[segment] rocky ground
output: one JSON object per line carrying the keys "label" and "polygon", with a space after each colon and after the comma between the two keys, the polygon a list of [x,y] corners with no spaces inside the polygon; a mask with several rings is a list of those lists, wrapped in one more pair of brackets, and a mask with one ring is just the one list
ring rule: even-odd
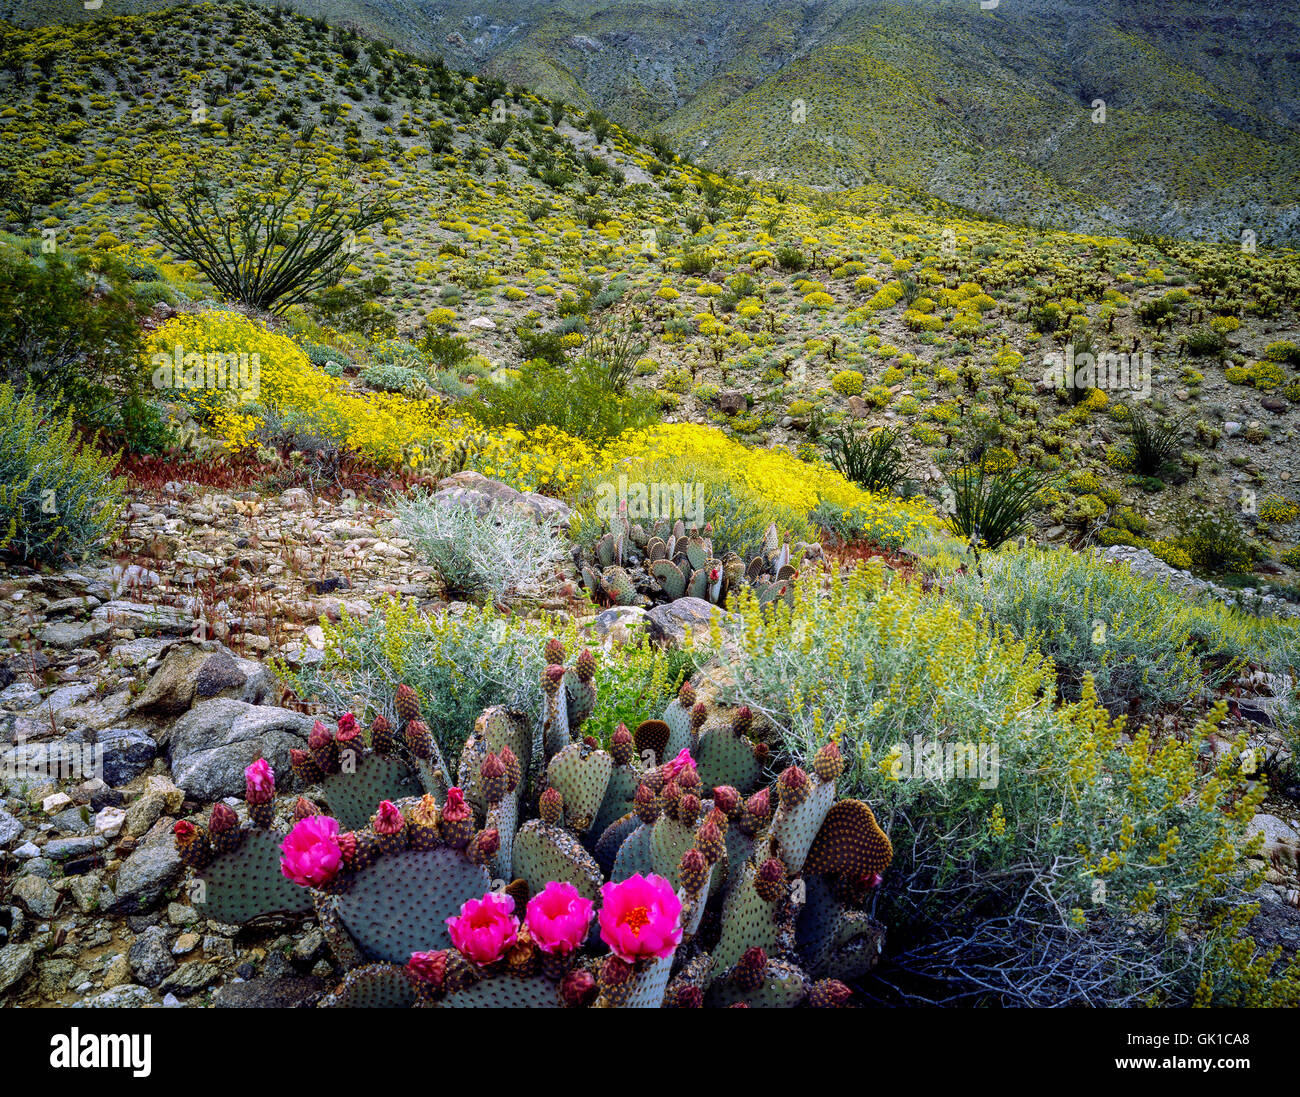
{"label": "rocky ground", "polygon": [[[157,498],[136,498],[118,562],[54,574],[10,572],[0,579],[0,767],[0,1003],[23,1005],[139,1006],[294,1004],[309,1001],[331,986],[335,971],[321,931],[311,920],[285,920],[244,929],[207,920],[191,901],[171,832],[176,819],[206,815],[218,799],[243,812],[243,769],[260,755],[286,773],[290,746],[305,746],[313,719],[278,683],[268,663],[275,657],[292,664],[321,658],[324,639],[319,619],[369,612],[384,594],[412,597],[428,612],[457,612],[393,526],[391,513],[365,500],[327,504],[296,488],[272,499],[172,485]],[[1259,925],[1268,943],[1300,950],[1300,809],[1290,800],[1272,803],[1253,823],[1265,836],[1266,879]],[[669,642],[693,623],[692,599],[651,610],[650,633]],[[444,498],[474,505],[512,490],[463,473],[443,485]],[[1243,711],[1238,718],[1258,721],[1259,741],[1276,754],[1282,740],[1267,727],[1267,711]],[[608,610],[598,618],[599,633],[615,632],[643,610]],[[574,607],[559,578],[539,604],[561,614]],[[554,509],[554,501],[522,497],[523,504]],[[279,812],[287,817],[296,794],[281,798]]]}

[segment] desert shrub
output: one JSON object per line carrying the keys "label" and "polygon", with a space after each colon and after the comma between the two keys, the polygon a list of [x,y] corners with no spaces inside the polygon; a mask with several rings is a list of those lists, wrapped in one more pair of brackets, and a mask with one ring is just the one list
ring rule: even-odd
{"label": "desert shrub", "polygon": [[827,436],[826,443],[832,464],[843,475],[866,491],[889,495],[902,477],[903,455],[899,447],[899,432],[891,429],[881,429],[868,435],[861,434],[856,420],[849,420]]}
{"label": "desert shrub", "polygon": [[1033,550],[995,554],[982,561],[983,576],[968,574],[955,577],[948,592],[963,605],[980,607],[990,620],[1009,628],[1014,636],[1032,641],[1056,661],[1058,691],[1067,702],[1082,698],[1084,677],[1091,676],[1100,703],[1113,714],[1142,713],[1197,703],[1202,691],[1200,656],[1221,654],[1219,644],[1204,650],[1182,598],[1157,581],[1140,579],[1124,566],[1110,565],[1077,553]]}
{"label": "desert shrub", "polygon": [[1056,691],[1051,663],[1028,642],[999,637],[997,627],[911,584],[886,582],[883,568],[863,567],[823,588],[814,576],[799,580],[792,606],[763,612],[750,596],[739,597],[734,622],[719,622],[708,651],[718,659],[721,696],[772,722],[779,761],[803,759],[833,738],[847,763],[839,791],[868,801],[893,843],[894,861],[875,901],[874,914],[891,927],[890,955],[861,983],[865,992],[887,1002],[910,993],[932,1001],[986,1005],[1181,1004],[1231,997],[1247,982],[1275,1002],[1300,1000],[1295,971],[1250,979],[1246,965],[1261,954],[1240,930],[1250,915],[1252,882],[1238,845],[1264,791],[1240,770],[1242,739],[1205,766],[1223,705],[1179,742],[1138,729],[1129,741],[1086,684],[1078,704],[1045,703]]}
{"label": "desert shrub", "polygon": [[1029,513],[1037,503],[1040,495],[1054,480],[1053,474],[1026,468],[1018,468],[1002,473],[988,473],[983,466],[963,466],[950,474],[948,480],[953,506],[949,521],[954,530],[994,550],[1025,530]]}
{"label": "desert shrub", "polygon": [[[362,618],[344,614],[338,623],[325,623],[325,651],[321,662],[297,669],[279,668],[297,695],[324,704],[330,712],[355,711],[368,722],[379,711],[395,722],[392,698],[397,685],[406,682],[419,694],[422,713],[446,757],[456,756],[483,708],[499,704],[528,716],[540,727],[542,694],[537,684],[546,663],[542,647],[552,634],[564,641],[571,661],[582,649],[574,623],[558,628],[547,621],[506,616],[490,605],[469,604],[461,615],[425,616],[412,602],[405,605],[393,598]],[[687,655],[652,652],[646,645],[612,650],[592,649],[597,662],[597,704],[586,726],[606,739],[620,721],[631,725],[661,713],[666,692],[691,665]],[[637,712],[637,698],[644,698],[648,707]],[[356,708],[356,698],[364,699],[364,713]],[[613,686],[606,694],[606,678]]]}
{"label": "desert shrub", "polygon": [[1212,329],[1199,329],[1187,335],[1186,346],[1189,354],[1196,357],[1220,354],[1226,345],[1226,339],[1223,334]]}
{"label": "desert shrub", "polygon": [[473,394],[462,403],[463,411],[485,427],[513,426],[526,432],[546,425],[596,443],[603,443],[627,430],[645,428],[659,417],[654,395],[647,390],[635,389],[620,393],[610,389],[608,371],[599,363],[584,359],[562,367],[539,359],[526,364],[517,380],[481,381],[476,385]]}
{"label": "desert shrub", "polygon": [[21,393],[30,390],[43,400],[68,407],[83,426],[103,430],[132,449],[154,451],[169,440],[158,411],[150,404],[148,387],[134,366],[140,345],[139,323],[148,307],[137,299],[124,267],[110,257],[95,257],[61,253],[31,257],[16,248],[0,245],[0,379]]}
{"label": "desert shrub", "polygon": [[857,395],[862,392],[864,380],[862,373],[855,370],[847,369],[837,373],[832,380],[831,387],[838,393],[845,396]]}
{"label": "desert shrub", "polygon": [[1186,553],[1194,569],[1213,573],[1250,571],[1258,556],[1258,548],[1246,535],[1233,516],[1226,513],[1202,510],[1189,503],[1179,507],[1172,518],[1178,535],[1172,540],[1175,545]]}
{"label": "desert shrub", "polygon": [[417,383],[426,381],[426,377],[421,371],[393,363],[376,362],[360,372],[360,379],[373,389],[390,392],[405,392]]}
{"label": "desert shrub", "polygon": [[19,397],[12,386],[0,383],[0,496],[0,549],[30,563],[60,564],[87,558],[117,534],[124,505],[125,482],[112,476],[118,459],[101,454],[94,446],[75,437],[71,414],[58,414],[40,402],[32,391]]}
{"label": "desert shrub", "polygon": [[493,507],[481,515],[473,506],[451,505],[418,492],[396,501],[395,507],[404,534],[410,538],[420,556],[431,564],[449,594],[480,596],[489,595],[498,602],[508,595],[532,595],[541,590],[541,580],[566,556],[566,544],[554,522],[540,521],[525,508]]}

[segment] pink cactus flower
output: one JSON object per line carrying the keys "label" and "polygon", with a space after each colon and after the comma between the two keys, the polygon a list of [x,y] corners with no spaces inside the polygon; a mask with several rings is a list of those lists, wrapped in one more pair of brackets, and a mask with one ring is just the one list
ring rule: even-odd
{"label": "pink cactus flower", "polygon": [[633,963],[640,957],[669,958],[682,939],[682,903],[669,881],[658,875],[642,876],[639,872],[620,882],[605,884],[602,889],[602,906],[599,912],[600,935],[616,956],[628,963]]}
{"label": "pink cactus flower", "polygon": [[339,827],[337,820],[326,815],[311,815],[297,822],[282,844],[281,870],[284,876],[304,887],[318,887],[330,881],[337,873],[342,862],[342,852],[338,841]]}
{"label": "pink cactus flower", "polygon": [[541,892],[531,898],[526,907],[525,922],[533,940],[541,951],[549,954],[564,955],[581,947],[586,938],[594,912],[594,903],[582,896],[572,883],[551,881]]}
{"label": "pink cactus flower", "polygon": [[469,900],[462,905],[459,916],[446,919],[453,945],[469,960],[476,965],[485,965],[499,960],[517,939],[519,922],[514,916],[514,900],[510,895],[488,892],[479,900]]}
{"label": "pink cactus flower", "polygon": [[359,731],[358,722],[356,716],[350,712],[347,712],[338,720],[338,731],[340,737],[350,737]]}
{"label": "pink cactus flower", "polygon": [[663,771],[665,782],[669,781],[685,770],[695,771],[696,765],[687,748],[683,748],[674,759],[664,764]]}
{"label": "pink cactus flower", "polygon": [[260,758],[245,769],[246,786],[246,800],[251,803],[262,803],[269,802],[275,793],[275,775],[266,759]]}
{"label": "pink cactus flower", "polygon": [[430,983],[434,986],[440,988],[445,980],[447,960],[447,949],[429,952],[416,952],[412,953],[407,965],[408,971],[416,978]]}

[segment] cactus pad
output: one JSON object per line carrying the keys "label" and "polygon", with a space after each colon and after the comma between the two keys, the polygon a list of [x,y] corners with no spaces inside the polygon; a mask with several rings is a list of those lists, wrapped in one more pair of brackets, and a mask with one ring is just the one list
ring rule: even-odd
{"label": "cactus pad", "polygon": [[858,800],[843,800],[830,807],[810,847],[803,867],[806,875],[835,873],[853,876],[867,876],[885,871],[892,859],[892,844],[877,823],[873,813],[867,804]]}
{"label": "cactus pad", "polygon": [[538,894],[550,881],[569,882],[587,899],[599,899],[602,878],[599,866],[595,860],[570,833],[558,827],[548,825],[538,820],[532,820],[521,828],[515,837],[513,869],[514,875],[525,880],[530,894]]}
{"label": "cactus pad", "polygon": [[801,968],[787,961],[776,959],[769,959],[763,972],[762,981],[758,988],[753,990],[744,990],[730,977],[730,973],[712,984],[706,996],[706,1004],[711,1007],[727,1007],[739,1002],[745,1002],[752,1008],[790,1008],[796,1005],[806,996],[810,981]]}
{"label": "cactus pad", "polygon": [[339,987],[321,1002],[321,1006],[345,1008],[408,1008],[415,1004],[415,991],[404,967],[389,963],[372,963],[354,969],[348,973]]}
{"label": "cactus pad", "polygon": [[385,857],[356,873],[348,890],[338,896],[338,918],[365,957],[404,964],[412,953],[452,946],[445,919],[457,914],[465,901],[479,898],[491,888],[491,877],[485,867],[471,863],[463,853],[446,847],[427,851],[407,850]]}
{"label": "cactus pad", "polygon": [[700,779],[705,789],[728,784],[744,794],[754,791],[762,777],[762,767],[749,740],[739,735],[728,725],[716,723],[701,730],[695,754]]}
{"label": "cactus pad", "polygon": [[603,801],[613,768],[613,758],[605,751],[574,743],[564,748],[551,759],[547,771],[548,784],[559,791],[563,797],[566,821],[577,833],[584,833],[591,828]]}
{"label": "cactus pad", "polygon": [[195,878],[202,886],[195,891],[194,902],[206,917],[225,924],[242,924],[265,915],[309,913],[313,908],[310,892],[286,878],[280,868],[282,834],[255,828],[246,830],[244,838],[235,850],[215,857]]}
{"label": "cactus pad", "polygon": [[505,974],[485,978],[463,989],[446,994],[437,1004],[441,1008],[562,1008],[564,1004],[557,983],[542,976],[521,977]]}
{"label": "cactus pad", "polygon": [[419,780],[409,764],[398,756],[368,753],[358,762],[354,772],[341,772],[328,776],[320,783],[321,797],[328,806],[328,813],[339,821],[340,829],[344,831],[361,829],[367,825],[376,805],[384,800],[396,801],[404,797],[417,796],[423,791]]}
{"label": "cactus pad", "polygon": [[757,946],[771,954],[776,952],[780,927],[778,920],[779,903],[768,903],[761,898],[755,889],[755,869],[748,863],[740,871],[737,881],[728,894],[724,903],[720,938],[712,954],[716,970],[724,970],[736,964],[747,949]]}
{"label": "cactus pad", "polygon": [[809,850],[835,802],[835,786],[813,777],[810,781],[810,789],[805,799],[793,808],[780,807],[772,824],[771,834],[777,845],[779,855],[792,876],[802,873]]}
{"label": "cactus pad", "polygon": [[631,766],[616,766],[613,769],[606,788],[604,797],[591,830],[594,835],[602,835],[609,826],[633,810],[633,801],[640,779],[640,774]]}
{"label": "cactus pad", "polygon": [[611,882],[618,882],[637,873],[648,875],[653,871],[650,847],[652,828],[642,822],[626,839],[620,847],[611,872]]}
{"label": "cactus pad", "polygon": [[607,826],[601,833],[593,849],[597,862],[604,874],[612,873],[619,850],[631,834],[643,825],[638,816],[629,812]]}

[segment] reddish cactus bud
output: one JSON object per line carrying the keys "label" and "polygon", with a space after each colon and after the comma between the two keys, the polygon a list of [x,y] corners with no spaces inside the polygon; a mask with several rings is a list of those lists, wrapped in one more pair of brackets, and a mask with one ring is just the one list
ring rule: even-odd
{"label": "reddish cactus bud", "polygon": [[396,740],[392,726],[385,716],[378,714],[371,725],[371,745],[375,751],[385,754],[392,752],[396,745]]}
{"label": "reddish cactus bud", "polygon": [[404,722],[408,722],[418,719],[420,715],[420,706],[418,696],[412,687],[406,684],[401,684],[397,687],[394,699],[394,707],[400,719]]}
{"label": "reddish cactus bud", "polygon": [[790,766],[779,775],[777,782],[778,797],[782,808],[789,811],[799,806],[808,796],[810,789],[810,781],[806,772],[798,766]]}
{"label": "reddish cactus bud", "polygon": [[620,723],[612,735],[610,745],[610,752],[616,765],[630,765],[635,755],[635,748],[633,736],[625,724]]}
{"label": "reddish cactus bud", "polygon": [[690,826],[697,820],[701,809],[701,804],[699,798],[693,794],[687,793],[681,796],[676,805],[676,817],[683,825]]}
{"label": "reddish cactus bud", "polygon": [[355,735],[359,735],[360,729],[357,718],[353,713],[349,712],[341,716],[338,722],[338,732],[335,739],[343,740],[345,738],[350,738]]}
{"label": "reddish cactus bud", "polygon": [[486,864],[499,850],[501,845],[499,831],[495,828],[480,830],[471,843],[468,852],[469,859],[478,864]]}
{"label": "reddish cactus bud", "polygon": [[693,984],[682,987],[676,996],[676,1004],[678,1008],[703,1009],[704,997],[702,988]]}
{"label": "reddish cactus bud", "polygon": [[600,980],[602,988],[615,988],[621,986],[630,980],[634,973],[634,966],[612,954],[602,963]]}
{"label": "reddish cactus bud", "polygon": [[721,831],[712,821],[706,821],[698,830],[696,836],[696,846],[708,861],[712,864],[716,864],[725,854],[725,844]]}
{"label": "reddish cactus bud", "polygon": [[221,833],[239,827],[239,820],[237,814],[225,804],[218,802],[213,807],[208,826],[209,831],[213,836]]}
{"label": "reddish cactus bud", "polygon": [[371,827],[376,834],[385,835],[396,835],[405,827],[405,821],[400,811],[391,801],[386,800],[381,802],[376,813],[371,820]]}
{"label": "reddish cactus bud", "polygon": [[844,770],[844,761],[837,744],[832,741],[826,743],[817,751],[813,761],[813,770],[817,777],[824,783],[831,783],[837,780]]}
{"label": "reddish cactus bud", "polygon": [[548,788],[541,795],[539,799],[539,814],[544,824],[558,825],[563,815],[563,798],[558,789]]}
{"label": "reddish cactus bud", "polygon": [[760,866],[755,879],[755,891],[765,902],[774,903],[784,894],[787,884],[787,873],[784,863],[776,857],[767,858]]}
{"label": "reddish cactus bud", "polygon": [[749,706],[742,706],[735,710],[732,719],[732,730],[738,737],[746,737],[750,734],[753,724],[753,714]]}
{"label": "reddish cactus bud", "polygon": [[432,757],[433,749],[433,739],[429,728],[422,720],[415,718],[408,722],[406,728],[406,738],[407,744],[413,755],[422,760],[426,760]]}
{"label": "reddish cactus bud", "polygon": [[809,1005],[813,1008],[844,1008],[848,1006],[852,997],[852,992],[842,981],[831,979],[826,979],[813,984],[809,991]]}
{"label": "reddish cactus bud", "polygon": [[314,752],[323,749],[333,742],[333,735],[325,724],[321,720],[316,720],[309,735],[308,746]]}
{"label": "reddish cactus bud", "polygon": [[541,684],[544,691],[548,696],[554,696],[558,690],[564,676],[565,670],[563,666],[556,664],[546,666],[542,674]]}
{"label": "reddish cactus bud", "polygon": [[753,748],[756,759],[761,763],[765,762],[770,753],[770,747],[768,743],[761,741],[754,744]]}
{"label": "reddish cactus bud", "polygon": [[634,797],[634,810],[640,819],[647,824],[652,823],[657,819],[660,811],[660,804],[658,796],[653,792],[647,783],[642,782],[638,787]]}
{"label": "reddish cactus bud", "polygon": [[296,822],[301,820],[309,816],[321,814],[321,808],[310,800],[300,796],[295,803],[293,810],[293,816]]}
{"label": "reddish cactus bud", "polygon": [[695,688],[689,681],[684,681],[679,689],[678,700],[680,707],[689,711],[696,703],[697,696]]}
{"label": "reddish cactus bud", "polygon": [[715,806],[730,818],[734,818],[741,806],[741,798],[738,790],[731,786],[718,786],[713,791],[713,797]]}
{"label": "reddish cactus bud", "polygon": [[679,880],[688,894],[694,896],[702,889],[708,877],[709,864],[703,854],[697,848],[693,847],[685,851],[679,862],[678,869]]}
{"label": "reddish cactus bud", "polygon": [[355,832],[349,831],[338,835],[337,842],[345,864],[351,864],[356,857],[358,846],[357,836]]}
{"label": "reddish cactus bud", "polygon": [[522,780],[522,771],[518,758],[508,745],[503,745],[500,750],[498,756],[505,768],[507,777],[507,791],[514,791],[519,785]]}
{"label": "reddish cactus bud", "polygon": [[435,989],[441,989],[446,978],[448,954],[446,949],[433,952],[417,952],[412,954],[406,967],[412,978]]}
{"label": "reddish cactus bud", "polygon": [[488,803],[494,804],[500,801],[507,791],[508,779],[506,766],[496,754],[488,753],[484,758],[480,766],[480,774],[483,791]]}
{"label": "reddish cactus bud", "polygon": [[590,649],[584,649],[579,654],[575,663],[575,670],[578,678],[585,683],[592,681],[596,668],[596,660]]}
{"label": "reddish cactus bud", "polygon": [[751,992],[757,990],[762,984],[767,964],[767,955],[761,947],[755,946],[748,949],[742,956],[736,967],[733,977],[736,984],[742,991]]}
{"label": "reddish cactus bud", "polygon": [[552,637],[545,642],[544,649],[544,656],[548,664],[563,664],[565,660],[565,648],[563,642],[556,637]]}
{"label": "reddish cactus bud", "polygon": [[691,727],[693,731],[698,732],[708,718],[708,710],[706,705],[702,702],[694,705],[690,712],[690,717]]}
{"label": "reddish cactus bud", "polygon": [[590,972],[583,968],[575,968],[565,974],[561,982],[561,996],[567,1008],[582,1008],[588,1006],[594,999],[598,991],[596,980]]}

